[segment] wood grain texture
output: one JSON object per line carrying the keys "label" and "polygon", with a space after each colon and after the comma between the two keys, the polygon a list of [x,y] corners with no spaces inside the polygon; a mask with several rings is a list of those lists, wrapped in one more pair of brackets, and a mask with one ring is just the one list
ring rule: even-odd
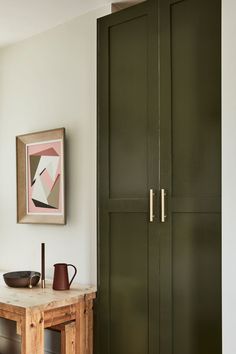
{"label": "wood grain texture", "polygon": [[86,308],[85,312],[86,330],[86,354],[93,354],[93,300],[92,298],[88,296],[88,298],[86,298],[85,304]]}
{"label": "wood grain texture", "polygon": [[61,354],[74,354],[76,353],[75,348],[75,332],[76,328],[75,323],[74,321],[70,323],[66,325],[65,325],[64,329],[61,334]]}
{"label": "wood grain texture", "polygon": [[56,309],[51,309],[47,311],[45,311],[45,328],[47,328],[55,326],[59,324],[73,320],[75,320],[76,314],[76,306],[77,305],[73,304],[71,305],[60,307]]}
{"label": "wood grain texture", "polygon": [[62,291],[56,291],[52,289],[52,284],[47,281],[47,284],[45,290],[39,287],[35,287],[31,289],[25,288],[18,288],[16,293],[16,288],[11,288],[4,285],[0,285],[0,309],[20,314],[24,313],[25,309],[29,308],[36,307],[41,310],[48,310],[77,303],[84,295],[96,292],[96,288],[93,286],[79,286],[75,285],[70,288],[70,290]]}
{"label": "wood grain texture", "polygon": [[[76,332],[76,305],[69,306],[45,312],[45,316],[44,327],[53,330],[61,332],[61,354],[75,354]],[[93,301],[95,298],[95,293],[91,293],[84,297],[84,302],[85,308],[78,308],[79,314],[77,314],[77,318],[79,322],[78,328],[81,326],[80,322],[82,317],[84,322],[85,328],[84,334],[86,338],[79,342],[82,343],[82,353],[89,354],[93,354]],[[66,319],[73,320],[65,323],[61,323],[63,319],[65,321]]]}
{"label": "wood grain texture", "polygon": [[36,309],[27,309],[26,316],[22,318],[21,331],[22,338],[21,345],[21,354],[44,354],[44,321],[43,312]]}
{"label": "wood grain texture", "polygon": [[[96,288],[92,286],[73,286],[69,291],[56,291],[52,289],[52,284],[48,282],[46,288],[36,287],[31,289],[25,288],[11,288],[4,285],[0,284],[0,317],[11,320],[16,321],[17,325],[17,334],[21,335],[22,339],[21,344],[21,353],[26,354],[44,354],[44,328],[56,328],[61,331],[62,353],[71,354],[92,354],[92,332],[88,333],[92,328],[93,306],[92,304],[95,297]],[[72,319],[73,321],[68,324]]]}
{"label": "wood grain texture", "polygon": [[75,332],[76,328],[75,321],[71,321],[69,322],[57,325],[52,327],[52,329],[60,332],[61,334],[61,354],[75,354]]}
{"label": "wood grain texture", "polygon": [[76,350],[76,354],[85,354],[86,352],[86,330],[85,311],[85,303],[86,302],[82,301],[77,304],[76,315],[75,326],[76,326],[75,330]]}

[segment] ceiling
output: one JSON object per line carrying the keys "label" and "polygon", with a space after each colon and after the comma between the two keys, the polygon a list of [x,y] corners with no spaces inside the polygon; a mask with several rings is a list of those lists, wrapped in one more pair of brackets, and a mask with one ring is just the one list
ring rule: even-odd
{"label": "ceiling", "polygon": [[19,41],[32,36],[35,34],[45,31],[69,20],[87,12],[102,6],[110,4],[113,0],[0,0],[0,47]]}

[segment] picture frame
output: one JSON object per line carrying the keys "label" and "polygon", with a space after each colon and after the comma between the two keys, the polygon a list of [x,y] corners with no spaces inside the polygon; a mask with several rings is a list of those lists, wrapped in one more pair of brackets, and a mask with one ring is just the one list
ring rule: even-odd
{"label": "picture frame", "polygon": [[59,128],[57,129],[49,130],[37,132],[16,136],[16,155],[17,199],[17,223],[44,224],[59,224],[63,225],[66,223],[65,200],[65,128]]}

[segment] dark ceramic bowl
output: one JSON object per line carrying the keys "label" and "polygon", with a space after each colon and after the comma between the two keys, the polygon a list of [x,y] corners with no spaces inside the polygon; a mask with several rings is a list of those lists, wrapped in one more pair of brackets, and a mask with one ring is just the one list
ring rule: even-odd
{"label": "dark ceramic bowl", "polygon": [[39,281],[40,277],[41,274],[39,272],[31,271],[14,271],[16,272],[11,272],[3,274],[3,277],[6,284],[10,287],[27,287],[32,288],[30,287],[36,286]]}

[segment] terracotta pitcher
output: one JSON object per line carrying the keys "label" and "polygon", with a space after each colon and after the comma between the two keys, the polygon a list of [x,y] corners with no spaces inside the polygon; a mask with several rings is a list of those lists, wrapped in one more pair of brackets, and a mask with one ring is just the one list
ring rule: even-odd
{"label": "terracotta pitcher", "polygon": [[[69,290],[71,284],[75,277],[77,273],[77,270],[75,266],[71,264],[61,263],[56,263],[58,264],[54,264],[55,269],[54,269],[53,288],[55,290]],[[69,282],[68,269],[69,266],[74,268],[74,273],[70,281]]]}

